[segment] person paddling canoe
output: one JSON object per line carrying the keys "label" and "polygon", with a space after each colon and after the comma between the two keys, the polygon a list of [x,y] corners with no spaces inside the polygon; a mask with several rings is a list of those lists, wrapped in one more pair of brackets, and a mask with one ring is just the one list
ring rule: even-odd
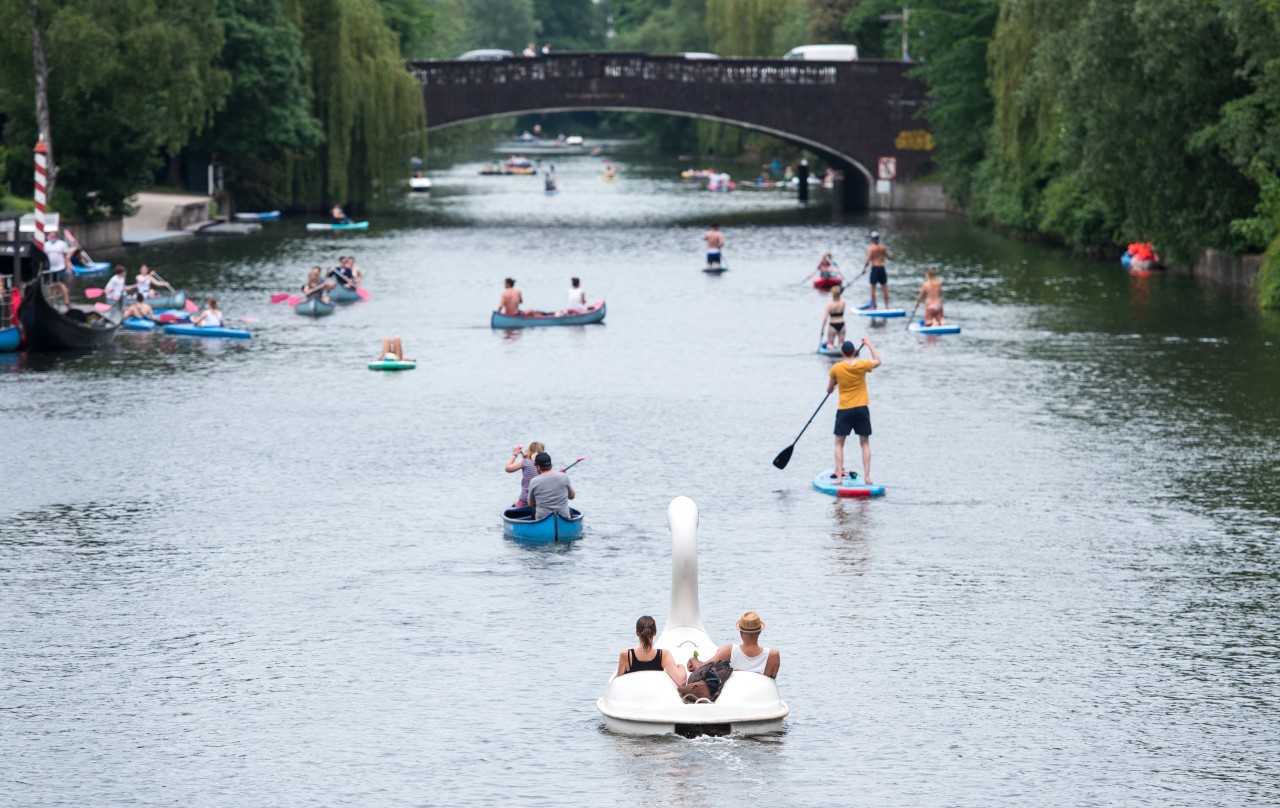
{"label": "person paddling canoe", "polygon": [[864,473],[863,484],[871,485],[870,473],[871,453],[869,439],[872,433],[869,411],[869,401],[865,375],[881,365],[881,360],[873,345],[866,337],[860,342],[870,351],[871,359],[857,359],[855,347],[851,341],[845,341],[841,347],[843,359],[830,369],[827,387],[828,395],[839,387],[839,401],[834,430],[835,478],[839,485],[844,479],[844,449],[846,437],[851,433],[859,435]]}
{"label": "person paddling canoe", "polygon": [[154,311],[150,305],[146,303],[144,294],[140,291],[135,293],[135,300],[123,311],[122,320],[134,318],[141,319],[154,320]]}
{"label": "person paddling canoe", "polygon": [[192,325],[212,328],[224,326],[224,319],[223,314],[219,308],[216,299],[211,297],[207,301],[205,309],[199,313],[192,316],[190,321]]}
{"label": "person paddling canoe", "polygon": [[313,266],[306,281],[301,288],[302,295],[308,300],[317,299],[326,304],[331,303],[327,293],[334,283],[323,277],[321,267]]}
{"label": "person paddling canoe", "polygon": [[535,441],[529,444],[527,449],[519,445],[514,447],[513,452],[504,469],[508,473],[521,472],[521,482],[520,495],[512,507],[519,508],[527,506],[528,490],[529,483],[537,476],[538,472],[534,459],[538,453],[545,451],[545,447],[542,443]]}
{"label": "person paddling canoe", "polygon": [[520,306],[523,302],[521,291],[515,285],[516,281],[509,277],[504,279],[504,289],[500,297],[500,303],[497,311],[504,315],[514,317],[520,315]]}

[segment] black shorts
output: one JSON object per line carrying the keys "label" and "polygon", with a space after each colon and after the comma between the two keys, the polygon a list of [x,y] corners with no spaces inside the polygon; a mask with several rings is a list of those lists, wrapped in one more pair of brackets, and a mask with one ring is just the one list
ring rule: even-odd
{"label": "black shorts", "polygon": [[849,436],[851,432],[861,436],[869,436],[873,433],[869,415],[869,409],[866,405],[847,409],[839,409],[836,414],[834,434],[838,436]]}
{"label": "black shorts", "polygon": [[871,266],[869,280],[871,285],[879,284],[883,285],[887,285],[887,274],[884,266]]}

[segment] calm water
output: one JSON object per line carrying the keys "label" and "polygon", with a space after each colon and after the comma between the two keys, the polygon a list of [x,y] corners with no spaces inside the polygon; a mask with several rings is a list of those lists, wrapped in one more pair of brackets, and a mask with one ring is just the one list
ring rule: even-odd
{"label": "calm water", "polygon": [[[355,236],[306,235],[302,220],[272,224],[261,235],[131,252],[198,295],[216,292],[229,316],[259,317],[249,345],[126,335],[100,356],[0,358],[0,424],[11,462],[0,504],[0,805],[187,805],[755,804],[802,805],[1266,805],[1280,802],[1280,445],[1280,319],[1175,278],[1127,279],[1118,268],[1003,239],[940,216],[881,216],[841,222],[774,192],[710,196],[675,179],[680,166],[626,161],[620,182],[601,183],[596,159],[558,160],[562,194],[544,197],[540,178],[476,177],[474,163],[435,173],[437,192]],[[792,710],[784,734],[752,739],[633,739],[605,733],[594,703],[642,613],[666,620],[670,565],[665,506],[681,493],[699,503],[702,614],[713,639],[726,643],[742,610],[762,612],[765,644],[782,649],[781,689]],[[865,328],[885,360],[871,378],[875,478],[890,491],[878,502],[835,501],[809,490],[811,477],[830,461],[830,403],[782,472],[769,465],[822,398],[829,361],[813,354],[823,298],[799,282],[825,249],[857,268],[872,226],[886,233],[893,299],[907,303],[925,266],[939,266],[961,337],[918,338],[899,321]],[[502,539],[499,513],[519,487],[501,468],[513,444],[543,440],[557,461],[588,457],[573,473],[588,534],[574,546],[532,550]],[[610,305],[606,326],[501,334],[486,325],[506,274],[517,278],[531,306],[561,307],[572,274]],[[308,267],[352,252],[367,271],[372,299],[313,323],[266,299],[299,283]],[[365,370],[383,336],[399,334],[420,368],[398,376]],[[713,218],[727,230],[727,275],[703,276],[699,234]]]}

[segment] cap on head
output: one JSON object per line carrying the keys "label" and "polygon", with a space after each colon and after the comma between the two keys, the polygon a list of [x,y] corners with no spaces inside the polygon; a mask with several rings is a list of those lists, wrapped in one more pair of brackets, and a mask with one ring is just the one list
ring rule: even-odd
{"label": "cap on head", "polygon": [[873,230],[870,234],[870,239],[873,241],[878,241],[880,237],[880,232]]}
{"label": "cap on head", "polygon": [[765,624],[756,611],[746,611],[737,622],[736,626],[740,631],[750,633],[756,633],[765,628]]}
{"label": "cap on head", "polygon": [[841,352],[843,356],[850,357],[854,355],[856,350],[854,343],[852,341],[846,340],[841,344]]}
{"label": "cap on head", "polygon": [[544,451],[537,453],[534,459],[536,466],[540,469],[549,469],[552,465],[552,461],[549,454]]}

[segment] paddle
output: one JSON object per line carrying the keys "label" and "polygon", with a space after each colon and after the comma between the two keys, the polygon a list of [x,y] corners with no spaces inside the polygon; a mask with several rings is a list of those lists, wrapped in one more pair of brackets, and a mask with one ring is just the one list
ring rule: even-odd
{"label": "paddle", "polygon": [[257,318],[251,317],[239,317],[234,320],[238,322],[251,323],[257,323],[261,321]]}
{"label": "paddle", "polygon": [[[778,454],[773,461],[773,465],[780,470],[785,469],[791,458],[796,444],[802,436],[818,413],[823,407],[833,391],[828,391],[820,405],[815,410],[793,442]],[[856,356],[860,351],[862,346],[860,345],[853,355]]]}
{"label": "paddle", "polygon": [[102,288],[88,288],[84,290],[85,296],[89,299],[95,299],[102,296],[106,291]]}
{"label": "paddle", "polygon": [[277,304],[286,300],[291,297],[291,293],[279,293],[270,295],[270,304]]}
{"label": "paddle", "polygon": [[569,465],[561,469],[561,472],[566,472],[584,460],[585,460],[585,457],[580,457]]}
{"label": "paddle", "polygon": [[195,304],[189,299],[185,301],[184,306],[185,310],[190,313],[195,313],[199,311],[199,306]]}
{"label": "paddle", "polygon": [[348,289],[355,291],[360,298],[365,301],[370,300],[371,294],[352,278],[337,272],[332,266],[329,270],[329,276],[333,277],[343,286]]}
{"label": "paddle", "polygon": [[79,248],[84,260],[90,263],[95,263],[83,247],[74,236],[69,229],[64,228],[63,233],[65,234],[72,244]]}
{"label": "paddle", "polygon": [[911,315],[907,319],[906,326],[909,331],[910,326],[914,320],[915,314],[918,308],[921,299],[918,298],[915,305],[912,310]]}

